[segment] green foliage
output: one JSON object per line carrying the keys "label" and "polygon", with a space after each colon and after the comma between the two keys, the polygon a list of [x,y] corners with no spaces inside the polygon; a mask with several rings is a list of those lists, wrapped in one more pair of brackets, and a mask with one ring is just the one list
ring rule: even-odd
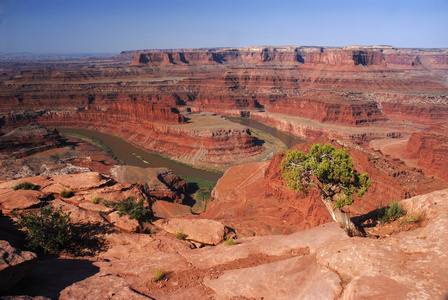
{"label": "green foliage", "polygon": [[410,214],[406,214],[406,216],[402,219],[399,221],[398,225],[401,227],[408,225],[418,224],[422,222],[424,218],[425,217],[423,213],[421,213],[419,214],[414,215]]}
{"label": "green foliage", "polygon": [[177,239],[181,240],[185,240],[187,236],[185,233],[181,232],[176,232],[176,234],[175,234]]}
{"label": "green foliage", "polygon": [[141,198],[137,203],[134,197],[130,197],[126,199],[115,203],[115,207],[116,209],[117,207],[119,216],[128,215],[130,219],[135,219],[142,222],[148,220],[150,216],[150,211],[149,207],[145,207],[144,202],[144,198]]}
{"label": "green foliage", "polygon": [[195,203],[190,210],[194,213],[202,213],[206,210],[209,200],[210,202],[212,189],[208,188],[201,188],[195,193],[193,195],[194,201],[195,199]]}
{"label": "green foliage", "polygon": [[235,245],[236,243],[236,241],[232,238],[228,238],[230,239],[226,239],[224,243],[227,247],[228,246]]}
{"label": "green foliage", "polygon": [[108,207],[115,207],[115,203],[113,201],[104,199],[100,199],[100,203],[105,206]]}
{"label": "green foliage", "polygon": [[26,234],[26,245],[30,250],[37,251],[43,250],[46,253],[58,253],[68,246],[71,238],[72,227],[70,217],[70,213],[64,213],[61,206],[57,209],[50,205],[45,207],[41,207],[39,213],[14,213],[14,217],[17,218],[16,224],[19,228],[24,230]]}
{"label": "green foliage", "polygon": [[98,210],[97,212],[100,216],[104,216],[103,217],[108,215],[109,213],[110,212],[102,211]]}
{"label": "green foliage", "polygon": [[25,182],[20,183],[12,187],[10,187],[14,190],[37,190],[38,188],[39,187],[30,182],[25,181]]}
{"label": "green foliage", "polygon": [[71,190],[63,190],[60,192],[60,196],[64,198],[72,198],[70,197],[74,196],[74,192]]}
{"label": "green foliage", "polygon": [[189,195],[191,195],[194,200],[194,204],[192,207],[192,213],[202,213],[204,212],[211,197],[211,192],[216,185],[216,182],[206,180],[194,177],[185,176],[181,176],[181,179],[185,180],[188,184],[188,189],[187,191]]}
{"label": "green foliage", "polygon": [[404,210],[401,204],[396,201],[392,201],[389,206],[378,209],[377,213],[378,213],[377,217],[379,222],[386,223],[393,221],[405,214]]}
{"label": "green foliage", "polygon": [[206,201],[210,200],[211,196],[211,190],[208,188],[200,188],[195,195],[195,198],[198,200],[202,201]]}
{"label": "green foliage", "polygon": [[311,187],[316,187],[320,190],[322,197],[332,200],[337,208],[352,204],[353,200],[352,196],[356,193],[358,197],[362,197],[371,184],[367,174],[359,174],[354,168],[353,161],[346,149],[337,149],[328,144],[325,145],[317,144],[312,146],[308,155],[302,152],[297,150],[288,151],[285,158],[282,162],[281,170],[289,188],[294,191],[299,192],[307,192]]}
{"label": "green foliage", "polygon": [[216,182],[202,179],[201,178],[186,176],[180,176],[180,178],[184,180],[188,183],[189,187],[189,191],[191,189],[195,189],[191,192],[196,192],[198,189],[203,188],[207,188],[211,190],[216,186]]}
{"label": "green foliage", "polygon": [[163,269],[164,268],[157,268],[155,271],[154,278],[153,276],[153,281],[156,282],[164,278],[165,277],[165,273]]}
{"label": "green foliage", "polygon": [[93,195],[91,199],[92,203],[97,204],[100,202],[100,198],[96,195]]}

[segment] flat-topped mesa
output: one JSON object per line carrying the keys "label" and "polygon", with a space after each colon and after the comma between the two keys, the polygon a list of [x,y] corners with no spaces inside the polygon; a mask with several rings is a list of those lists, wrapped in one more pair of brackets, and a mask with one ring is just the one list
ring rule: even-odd
{"label": "flat-topped mesa", "polygon": [[181,65],[211,65],[215,64],[234,65],[264,65],[282,65],[299,66],[303,64],[319,64],[349,66],[377,66],[402,69],[427,67],[441,69],[448,69],[448,51],[423,51],[416,49],[398,49],[388,46],[374,46],[370,47],[352,46],[342,48],[326,47],[290,47],[252,47],[240,48],[175,50],[166,51],[162,50],[139,53],[134,53],[134,61],[130,64],[134,66],[145,65],[152,66]]}
{"label": "flat-topped mesa", "polygon": [[155,66],[174,65],[217,65],[221,64],[230,65],[256,64],[261,63],[281,63],[287,65],[298,65],[303,62],[302,56],[298,52],[297,47],[253,47],[251,48],[235,48],[221,49],[199,50],[181,50],[174,52],[166,52],[162,50],[135,54],[134,61],[130,64],[134,66],[143,65]]}
{"label": "flat-topped mesa", "polygon": [[381,50],[375,49],[337,49],[327,50],[321,47],[320,51],[312,51],[308,52],[305,56],[305,63],[316,64],[339,65],[349,65],[353,66],[357,65],[368,66],[374,65],[385,66],[385,58]]}
{"label": "flat-topped mesa", "polygon": [[264,151],[264,147],[258,145],[255,139],[247,128],[235,129],[216,129],[212,130],[204,129],[190,129],[177,126],[165,126],[154,129],[155,134],[152,140],[145,145],[153,150],[169,156],[179,161],[189,164],[193,164],[200,167],[219,169],[226,168],[232,165],[243,163],[248,160],[250,161],[255,157]]}

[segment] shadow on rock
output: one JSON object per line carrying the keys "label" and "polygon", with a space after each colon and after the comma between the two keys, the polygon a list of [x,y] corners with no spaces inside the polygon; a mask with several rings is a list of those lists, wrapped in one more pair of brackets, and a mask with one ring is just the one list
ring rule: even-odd
{"label": "shadow on rock", "polygon": [[107,251],[107,248],[104,237],[105,234],[114,232],[115,231],[114,227],[108,224],[90,223],[86,223],[82,224],[75,224],[73,227],[73,239],[71,247],[68,252],[69,252],[75,255],[88,256],[94,256],[103,251]]}
{"label": "shadow on rock", "polygon": [[99,272],[99,267],[94,266],[92,261],[77,259],[51,259],[39,261],[32,271],[21,281],[11,289],[4,293],[4,295],[15,295],[42,296],[54,299],[58,299],[61,291],[67,287],[75,283],[90,277]]}

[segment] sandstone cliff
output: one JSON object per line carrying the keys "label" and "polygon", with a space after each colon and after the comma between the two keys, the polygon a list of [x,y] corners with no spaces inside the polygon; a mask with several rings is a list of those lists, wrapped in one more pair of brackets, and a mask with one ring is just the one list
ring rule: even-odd
{"label": "sandstone cliff", "polygon": [[[194,152],[198,159],[224,166],[225,162],[219,162],[220,157],[236,162],[261,151],[244,130],[227,135],[226,139],[217,138],[219,130],[229,133],[229,128],[220,128],[211,139],[217,142],[214,146],[201,140],[205,135],[171,126],[175,124],[186,125],[185,113],[210,111],[221,114],[251,117],[306,139],[315,138],[322,134],[359,143],[366,143],[375,139],[406,136],[423,131],[436,124],[445,124],[448,117],[448,55],[446,49],[399,49],[387,46],[369,47],[352,46],[343,48],[321,47],[262,47],[136,51],[122,54],[127,57],[135,55],[134,62],[128,67],[108,65],[66,68],[58,71],[30,69],[10,73],[0,84],[0,126],[17,126],[35,121],[56,126],[78,125],[118,134],[138,145],[188,163],[183,149]],[[235,151],[226,151],[221,155],[218,150],[228,144],[235,147]],[[230,157],[238,153],[245,153],[240,157]],[[203,154],[198,148],[209,149]],[[142,128],[140,133],[134,128]]]}

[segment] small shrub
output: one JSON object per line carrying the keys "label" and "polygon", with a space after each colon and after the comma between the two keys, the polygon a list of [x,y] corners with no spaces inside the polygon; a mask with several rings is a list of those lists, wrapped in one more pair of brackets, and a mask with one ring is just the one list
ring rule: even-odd
{"label": "small shrub", "polygon": [[144,198],[141,198],[137,203],[134,197],[130,197],[125,200],[116,202],[114,207],[118,209],[118,213],[120,217],[124,215],[125,214],[129,215],[130,220],[131,219],[135,219],[142,222],[149,219],[150,215],[150,211],[149,207],[145,207],[144,204]]}
{"label": "small shrub", "polygon": [[100,202],[100,198],[96,195],[93,195],[91,199],[92,203],[97,204]]}
{"label": "small shrub", "polygon": [[10,187],[14,190],[37,190],[38,188],[39,187],[30,182],[25,181],[25,182],[20,183],[12,187]]}
{"label": "small shrub", "polygon": [[151,227],[149,231],[150,234],[155,234],[156,232],[156,228],[155,227]]}
{"label": "small shrub", "polygon": [[64,213],[61,206],[57,209],[50,205],[45,207],[41,207],[39,213],[14,213],[14,217],[18,219],[16,223],[19,228],[24,230],[26,234],[26,242],[25,246],[34,251],[38,251],[42,250],[46,253],[58,253],[67,247],[71,239],[72,227],[70,217],[70,213]]}
{"label": "small shrub", "polygon": [[416,215],[408,214],[401,220],[398,222],[399,227],[404,227],[405,225],[412,224],[417,224],[423,221],[424,217],[424,214],[421,213]]}
{"label": "small shrub", "polygon": [[64,198],[72,198],[70,197],[74,196],[74,192],[71,190],[63,190],[60,192],[60,196]]}
{"label": "small shrub", "polygon": [[227,247],[228,246],[235,245],[236,243],[236,241],[232,238],[228,238],[230,239],[226,239],[224,243]]}
{"label": "small shrub", "polygon": [[103,205],[110,208],[111,207],[115,207],[115,203],[113,201],[104,199],[102,199],[101,198],[100,203]]}
{"label": "small shrub", "polygon": [[187,236],[185,233],[181,232],[176,232],[176,234],[175,234],[177,239],[181,240],[185,240]]}
{"label": "small shrub", "polygon": [[397,219],[403,215],[404,214],[404,210],[401,204],[396,201],[392,201],[389,206],[382,208],[378,210],[378,221],[385,223],[393,221]]}
{"label": "small shrub", "polygon": [[109,212],[103,211],[98,210],[97,212],[99,215],[104,217],[105,216],[109,214]]}
{"label": "small shrub", "polygon": [[164,268],[157,268],[154,275],[153,280],[155,282],[156,282],[164,278],[165,277],[165,273],[163,269]]}

